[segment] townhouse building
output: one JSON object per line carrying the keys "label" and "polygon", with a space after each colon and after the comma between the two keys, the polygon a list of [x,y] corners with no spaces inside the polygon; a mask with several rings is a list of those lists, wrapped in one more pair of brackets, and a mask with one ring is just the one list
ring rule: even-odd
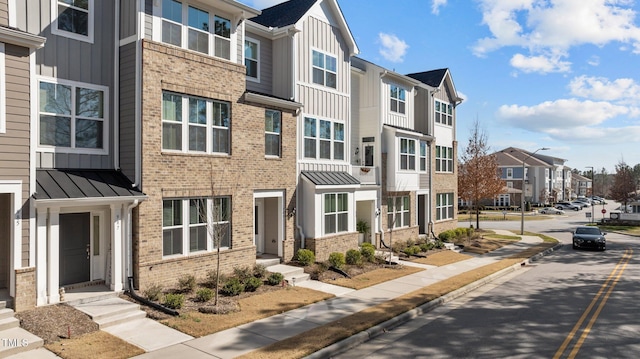
{"label": "townhouse building", "polygon": [[572,197],[585,196],[590,196],[594,194],[592,190],[593,186],[591,179],[583,176],[572,171],[571,175],[571,179]]}
{"label": "townhouse building", "polygon": [[506,184],[505,193],[500,194],[494,201],[493,205],[506,207],[513,206],[521,206],[524,197],[524,203],[529,203],[539,205],[545,205],[552,201],[550,196],[551,182],[550,176],[552,167],[546,162],[541,160],[530,152],[518,148],[508,147],[493,154],[501,171],[501,178]]}

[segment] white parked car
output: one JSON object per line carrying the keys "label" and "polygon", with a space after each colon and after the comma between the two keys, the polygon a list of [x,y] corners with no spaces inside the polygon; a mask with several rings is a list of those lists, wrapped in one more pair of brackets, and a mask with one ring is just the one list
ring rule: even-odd
{"label": "white parked car", "polygon": [[546,207],[539,210],[539,213],[544,214],[555,214],[560,215],[565,214],[565,211],[563,210],[551,207]]}

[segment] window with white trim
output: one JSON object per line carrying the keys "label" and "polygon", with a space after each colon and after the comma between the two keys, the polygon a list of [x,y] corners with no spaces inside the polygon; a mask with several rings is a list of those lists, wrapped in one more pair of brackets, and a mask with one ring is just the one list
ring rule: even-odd
{"label": "window with white trim", "polygon": [[444,146],[436,146],[436,172],[448,172],[452,173],[454,171],[453,164],[453,148]]}
{"label": "window with white trim", "polygon": [[231,243],[230,222],[231,216],[230,197],[225,196],[210,198],[195,198],[163,199],[163,206],[162,228],[163,234],[163,256],[185,255],[217,249],[217,243],[222,248],[229,248]]}
{"label": "window with white trim", "polygon": [[415,170],[416,152],[415,140],[404,138],[400,138],[400,170]]}
{"label": "window with white trim", "polygon": [[329,234],[349,231],[348,230],[348,219],[349,215],[348,208],[348,193],[329,193],[324,195],[324,234]]}
{"label": "window with white trim", "polygon": [[226,102],[187,96],[163,91],[162,104],[162,149],[171,151],[230,154],[230,104]]}
{"label": "window with white trim", "polygon": [[67,37],[82,41],[93,42],[94,24],[94,15],[95,9],[94,4],[94,0],[52,0],[52,17],[53,15],[52,33],[56,35]]}
{"label": "window with white trim", "polygon": [[454,211],[453,193],[441,193],[436,195],[436,220],[440,220],[453,219]]}
{"label": "window with white trim", "polygon": [[435,122],[450,126],[454,125],[453,124],[453,106],[444,102],[435,99]]}
{"label": "window with white trim", "polygon": [[388,222],[387,224],[388,228],[393,228],[406,227],[410,226],[410,200],[409,196],[398,196],[394,197],[387,197],[387,212]]}
{"label": "window with white trim", "polygon": [[422,172],[426,172],[427,170],[427,143],[424,141],[420,141],[420,159],[419,157],[420,165],[420,171]]}
{"label": "window with white trim", "polygon": [[304,157],[307,158],[335,160],[344,160],[345,137],[344,128],[344,123],[327,120],[305,117],[304,122]]}
{"label": "window with white trim", "polygon": [[395,85],[390,85],[390,108],[392,112],[400,113],[405,115],[406,108],[405,110],[406,104],[406,93],[404,89]]}
{"label": "window with white trim", "polygon": [[6,80],[5,73],[6,75],[5,64],[5,44],[0,42],[0,133],[6,133]]}
{"label": "window with white trim", "polygon": [[[229,60],[231,57],[231,21],[221,16],[213,14],[189,3],[175,0],[162,0],[161,11],[161,41],[165,43]],[[213,23],[213,28],[209,25]]]}
{"label": "window with white trim", "polygon": [[281,157],[281,112],[279,111],[267,109],[265,112],[265,156]]}
{"label": "window with white trim", "polygon": [[59,149],[80,150],[94,150],[98,153],[103,153],[107,151],[106,147],[108,128],[106,111],[107,107],[108,89],[102,86],[78,83],[56,79],[54,80],[40,80],[39,85],[39,144],[42,149],[49,147]]}
{"label": "window with white trim", "polygon": [[336,57],[312,49],[312,79],[313,83],[336,89],[337,87],[337,61]]}
{"label": "window with white trim", "polygon": [[259,41],[250,38],[246,38],[245,41],[244,54],[245,58],[244,62],[246,69],[246,75],[249,79],[254,80],[259,80],[259,57],[260,45]]}
{"label": "window with white trim", "polygon": [[508,179],[514,178],[513,177],[513,168],[508,168],[506,169],[507,174],[506,174]]}

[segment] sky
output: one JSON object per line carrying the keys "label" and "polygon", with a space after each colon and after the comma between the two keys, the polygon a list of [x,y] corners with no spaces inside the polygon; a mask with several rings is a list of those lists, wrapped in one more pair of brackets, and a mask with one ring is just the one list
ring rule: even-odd
{"label": "sky", "polygon": [[[604,168],[608,173],[615,173],[615,166],[622,162],[632,167],[640,162],[640,0],[337,0],[359,49],[358,57],[403,74],[446,68],[450,70],[457,93],[465,100],[456,108],[458,152],[465,150],[475,121],[486,135],[491,152],[514,146],[531,152],[544,147],[550,148],[539,153],[565,159],[565,166],[585,172],[594,167],[597,174]],[[246,4],[260,10],[284,1],[279,0],[240,0]]]}

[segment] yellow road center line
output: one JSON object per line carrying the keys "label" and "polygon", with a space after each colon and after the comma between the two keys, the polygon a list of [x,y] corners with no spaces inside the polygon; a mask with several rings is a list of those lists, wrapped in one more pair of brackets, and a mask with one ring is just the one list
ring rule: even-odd
{"label": "yellow road center line", "polygon": [[630,248],[628,251],[629,255],[626,259],[626,262],[622,266],[615,279],[608,289],[605,295],[584,330],[568,357],[568,359],[573,359],[577,354],[589,333],[591,329],[594,324],[607,301],[610,296],[631,259],[631,253],[633,252]]}
{"label": "yellow road center line", "polygon": [[606,289],[612,279],[617,273],[618,270],[629,254],[628,248],[625,253],[599,290],[576,324],[574,326],[560,347],[555,354],[553,358],[555,359],[559,359],[562,355],[573,338],[599,299],[602,294]]}

